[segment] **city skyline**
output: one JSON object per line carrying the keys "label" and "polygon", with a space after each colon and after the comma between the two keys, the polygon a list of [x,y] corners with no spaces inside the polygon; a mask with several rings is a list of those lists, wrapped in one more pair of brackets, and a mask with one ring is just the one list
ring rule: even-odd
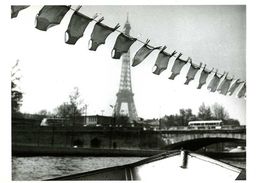
{"label": "city skyline", "polygon": [[[17,43],[13,46],[17,53],[12,56],[14,61],[20,60],[22,77],[21,82],[21,89],[25,92],[22,112],[37,112],[42,109],[52,110],[66,100],[74,87],[78,86],[84,100],[89,105],[88,114],[100,114],[103,109],[105,115],[111,115],[112,109],[108,106],[115,104],[119,83],[121,68],[121,61],[111,59],[110,52],[117,34],[110,35],[104,45],[95,52],[88,51],[87,45],[94,23],[88,26],[84,35],[75,46],[65,45],[64,40],[64,33],[67,27],[72,11],[68,12],[61,24],[56,26],[45,32],[34,29],[33,20],[41,7],[30,7],[26,10],[21,11],[18,17],[12,21],[14,36]],[[126,12],[129,12],[129,20],[132,27],[130,34],[144,41],[150,37],[152,45],[161,46],[165,43],[168,52],[175,50],[182,52],[186,56],[191,56],[195,63],[205,62],[209,68],[213,67],[219,69],[220,73],[227,71],[232,76],[246,80],[245,63],[245,6],[174,6],[166,7],[158,6],[154,7],[146,6],[109,6],[84,6],[81,11],[90,17],[96,13],[105,18],[104,23],[112,27],[119,22],[122,28],[126,20]],[[132,68],[132,77],[134,97],[139,116],[146,118],[156,118],[171,114],[176,114],[180,108],[191,108],[195,115],[203,101],[206,105],[211,105],[216,102],[224,106],[232,118],[238,119],[241,123],[245,125],[245,100],[230,96],[225,96],[215,93],[209,93],[205,86],[200,90],[196,90],[198,75],[187,87],[184,83],[188,67],[187,64],[174,81],[168,79],[174,59],[171,59],[168,69],[159,76],[152,74],[152,69],[158,52],[154,51],[144,62],[137,66]],[[169,19],[175,13],[173,29],[166,30],[165,27],[168,20],[162,20],[161,11],[165,12]],[[138,42],[131,47],[131,58],[142,44]],[[125,16],[117,17],[112,13],[116,8],[119,13],[124,11]],[[197,11],[204,11],[198,17],[192,18]],[[217,28],[223,32],[211,32]],[[26,42],[26,49],[21,48]],[[196,26],[202,27],[199,32]],[[34,54],[27,51],[32,49]],[[174,38],[169,37],[171,32]],[[153,26],[159,30],[154,31]],[[163,35],[160,30],[165,30]],[[201,42],[206,44],[197,45]],[[138,16],[143,17],[138,20]],[[200,34],[204,36],[198,38]],[[175,42],[179,46],[174,46]],[[32,84],[36,85],[35,89]]]}

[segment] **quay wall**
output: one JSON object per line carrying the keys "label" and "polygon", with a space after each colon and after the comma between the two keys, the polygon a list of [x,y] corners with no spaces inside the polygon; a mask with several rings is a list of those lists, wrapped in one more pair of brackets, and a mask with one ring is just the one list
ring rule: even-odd
{"label": "quay wall", "polygon": [[76,127],[46,127],[24,126],[16,126],[12,128],[12,144],[15,145],[47,146],[60,147],[76,147],[91,148],[114,149],[160,149],[165,143],[161,138],[160,133],[153,131],[144,131],[141,129],[117,128],[98,128]]}

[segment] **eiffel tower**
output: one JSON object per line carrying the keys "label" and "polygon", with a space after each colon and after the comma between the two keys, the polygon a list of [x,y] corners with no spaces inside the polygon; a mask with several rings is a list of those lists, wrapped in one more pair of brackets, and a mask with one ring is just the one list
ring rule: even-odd
{"label": "eiffel tower", "polygon": [[[129,122],[131,123],[138,120],[137,112],[135,106],[133,95],[134,97],[134,95],[132,91],[131,79],[130,60],[130,51],[129,51],[123,55],[122,56],[122,60],[121,73],[119,89],[118,93],[116,94],[117,98],[115,108],[115,115],[118,116],[122,113],[121,112],[122,103],[126,103],[128,108],[128,112]],[[124,27],[124,32],[126,35],[130,35],[130,31],[131,27],[129,21],[128,22],[128,17],[127,15],[127,20]]]}

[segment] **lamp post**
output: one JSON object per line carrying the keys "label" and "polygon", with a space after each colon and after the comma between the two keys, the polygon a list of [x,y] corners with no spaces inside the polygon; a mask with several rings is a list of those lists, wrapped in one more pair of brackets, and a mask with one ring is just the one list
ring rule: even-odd
{"label": "lamp post", "polygon": [[114,127],[116,123],[116,116],[115,109],[115,105],[110,105],[110,106],[113,110],[113,114],[112,115],[114,119],[113,118],[113,122],[112,126]]}
{"label": "lamp post", "polygon": [[87,124],[87,109],[88,105],[86,103],[83,107],[84,111],[84,122],[86,126]]}
{"label": "lamp post", "polygon": [[113,130],[115,126],[116,121],[115,106],[116,105],[110,105],[110,106],[113,110],[113,114],[112,115],[114,119],[113,119],[112,123],[112,127],[111,132],[109,136],[109,148],[112,148],[112,137],[110,136],[113,136]]}

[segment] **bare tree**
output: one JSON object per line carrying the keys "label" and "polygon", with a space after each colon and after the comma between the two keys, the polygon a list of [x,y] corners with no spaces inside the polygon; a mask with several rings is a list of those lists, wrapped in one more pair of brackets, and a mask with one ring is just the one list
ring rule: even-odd
{"label": "bare tree", "polygon": [[218,119],[227,120],[229,119],[229,115],[227,111],[226,111],[224,107],[217,103],[216,103],[212,106],[213,116],[214,118]]}
{"label": "bare tree", "polygon": [[21,76],[19,76],[19,73],[20,69],[18,68],[19,60],[17,60],[16,64],[12,67],[11,74],[11,103],[12,115],[20,113],[20,108],[22,104],[23,94],[20,90],[18,86],[18,82],[20,81]]}
{"label": "bare tree", "polygon": [[212,114],[211,110],[209,106],[205,106],[205,105],[203,102],[202,104],[199,108],[198,117],[200,120],[211,120],[212,118]]}
{"label": "bare tree", "polygon": [[70,103],[70,104],[72,108],[73,116],[80,115],[81,115],[82,111],[83,113],[83,108],[82,103],[83,105],[83,101],[80,97],[80,95],[78,87],[74,87],[74,91],[69,95]]}
{"label": "bare tree", "polygon": [[75,123],[77,117],[81,116],[83,112],[84,109],[83,100],[81,99],[79,90],[76,86],[73,91],[69,96],[69,102],[65,102],[60,105],[56,108],[54,112],[58,117],[67,118],[73,119],[73,123]]}

